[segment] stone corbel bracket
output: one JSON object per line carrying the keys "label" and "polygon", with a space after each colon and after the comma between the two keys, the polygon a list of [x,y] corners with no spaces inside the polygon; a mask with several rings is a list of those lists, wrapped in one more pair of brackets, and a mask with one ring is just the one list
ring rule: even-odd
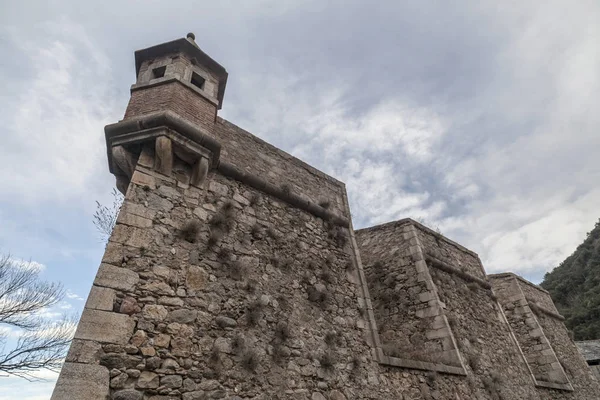
{"label": "stone corbel bracket", "polygon": [[196,186],[201,186],[211,168],[215,168],[219,162],[221,145],[198,126],[191,124],[176,114],[170,111],[146,114],[141,117],[105,126],[105,134],[110,172],[115,175],[117,182],[117,187],[122,193],[126,191],[143,145],[150,144],[154,146],[155,155],[154,170],[168,176],[171,175],[175,155],[191,166],[192,175],[190,183]]}
{"label": "stone corbel bracket", "polygon": [[170,177],[173,167],[174,155],[191,166],[191,185],[201,186],[206,179],[210,169],[217,169],[225,176],[237,180],[275,197],[293,206],[304,210],[332,223],[346,228],[350,226],[348,218],[331,212],[305,197],[284,190],[249,172],[240,170],[232,164],[220,160],[221,144],[201,128],[188,122],[172,111],[165,111],[145,115],[134,119],[125,120],[105,127],[105,134],[110,172],[116,177],[117,187],[121,193],[125,194],[144,145],[154,145],[154,170]]}

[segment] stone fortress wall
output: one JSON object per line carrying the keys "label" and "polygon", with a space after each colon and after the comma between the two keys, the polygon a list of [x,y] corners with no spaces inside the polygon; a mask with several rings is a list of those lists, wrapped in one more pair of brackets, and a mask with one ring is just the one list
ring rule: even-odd
{"label": "stone fortress wall", "polygon": [[174,400],[239,399],[596,399],[599,387],[569,336],[546,292],[511,275],[487,276],[476,254],[409,219],[354,231],[344,184],[216,116],[222,102],[227,72],[200,50],[191,36],[136,52],[137,79],[124,120],[106,128],[109,165],[125,198],[52,399]]}

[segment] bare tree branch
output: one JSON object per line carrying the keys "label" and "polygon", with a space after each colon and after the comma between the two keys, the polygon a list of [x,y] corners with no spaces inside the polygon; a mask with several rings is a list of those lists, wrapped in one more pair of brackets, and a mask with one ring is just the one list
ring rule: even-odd
{"label": "bare tree branch", "polygon": [[7,256],[0,256],[0,323],[16,329],[21,333],[14,348],[6,351],[5,346],[8,336],[7,332],[0,333],[0,373],[21,377],[28,380],[38,380],[34,373],[42,369],[54,371],[59,370],[71,339],[75,324],[75,319],[63,317],[61,321],[52,321],[40,315],[47,307],[57,304],[64,297],[64,291],[61,284],[44,282],[39,280],[40,269],[29,262],[18,262]]}
{"label": "bare tree branch", "polygon": [[111,234],[116,222],[118,214],[124,199],[123,195],[115,189],[113,188],[112,194],[113,198],[113,202],[110,208],[101,204],[97,200],[96,203],[97,208],[93,217],[93,222],[100,234],[102,243],[106,243]]}

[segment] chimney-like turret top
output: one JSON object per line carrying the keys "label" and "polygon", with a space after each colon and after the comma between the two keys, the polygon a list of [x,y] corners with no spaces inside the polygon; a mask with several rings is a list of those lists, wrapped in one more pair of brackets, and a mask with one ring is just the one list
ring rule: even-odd
{"label": "chimney-like turret top", "polygon": [[149,60],[155,59],[168,54],[181,53],[189,57],[192,62],[205,68],[214,74],[218,79],[218,89],[217,93],[218,107],[220,109],[222,105],[228,74],[225,68],[201,50],[195,41],[195,35],[190,32],[186,38],[182,38],[167,42],[143,49],[135,51],[135,56],[136,76],[138,76],[143,63]]}

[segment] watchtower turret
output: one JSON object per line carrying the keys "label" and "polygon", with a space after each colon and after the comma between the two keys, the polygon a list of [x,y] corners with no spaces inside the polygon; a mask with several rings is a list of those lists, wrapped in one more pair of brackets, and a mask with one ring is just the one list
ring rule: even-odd
{"label": "watchtower turret", "polygon": [[123,121],[105,127],[110,171],[117,177],[117,187],[125,194],[144,144],[153,143],[153,168],[166,175],[172,174],[174,165],[180,170],[188,170],[192,184],[201,184],[211,164],[217,164],[220,145],[213,139],[217,113],[222,105],[228,74],[224,68],[200,49],[196,43],[194,33],[189,33],[187,37],[164,43],[135,52],[136,83],[131,86],[131,96]]}

